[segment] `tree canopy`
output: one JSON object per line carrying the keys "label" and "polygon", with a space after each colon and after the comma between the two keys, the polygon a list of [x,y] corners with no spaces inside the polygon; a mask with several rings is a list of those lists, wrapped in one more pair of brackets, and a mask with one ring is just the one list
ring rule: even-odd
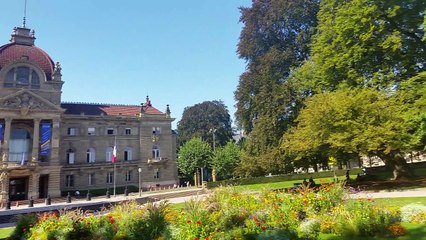
{"label": "tree canopy", "polygon": [[[326,150],[330,156],[336,156],[335,152],[355,153],[361,156],[378,156],[388,165],[394,168],[395,178],[411,175],[402,154],[415,149],[420,143],[416,142],[415,126],[409,124],[410,118],[405,117],[406,110],[411,108],[395,94],[382,92],[371,88],[363,88],[361,89],[344,89],[318,94],[306,101],[306,106],[300,113],[297,119],[297,125],[284,136],[283,147],[286,151],[291,152],[300,159],[313,152],[317,152],[321,150]],[[425,113],[426,108],[422,107]]]}
{"label": "tree canopy", "polygon": [[196,136],[207,142],[213,147],[213,133],[215,137],[215,145],[219,147],[224,145],[232,139],[232,134],[231,119],[227,108],[222,101],[207,101],[185,108],[181,119],[177,125],[179,146],[183,144]]}
{"label": "tree canopy", "polygon": [[334,90],[340,87],[377,87],[382,88],[393,87],[400,82],[414,76],[418,73],[423,71],[426,63],[426,45],[422,40],[424,33],[422,25],[424,20],[423,14],[426,8],[426,1],[420,0],[382,0],[378,1],[366,0],[323,0],[318,15],[318,25],[316,34],[312,38],[312,61],[314,66],[308,64],[301,69],[311,72],[310,79],[306,79],[316,91],[329,90]]}
{"label": "tree canopy", "polygon": [[221,147],[216,150],[212,159],[212,166],[215,170],[217,175],[220,179],[227,179],[231,178],[235,176],[235,168],[239,165],[241,156],[241,149],[236,143],[232,142],[228,142],[225,146]]}
{"label": "tree canopy", "polygon": [[211,165],[212,150],[207,142],[203,141],[199,138],[193,138],[187,142],[180,148],[179,155],[177,162],[178,170],[187,177],[192,177],[198,167],[210,167]]}
{"label": "tree canopy", "polygon": [[[242,7],[240,21],[244,24],[238,45],[239,56],[247,61],[247,70],[241,75],[235,95],[237,111],[235,115],[238,124],[248,136],[246,147],[247,153],[241,163],[254,170],[255,163],[261,161],[272,166],[273,160],[266,157],[271,150],[278,147],[281,136],[291,124],[300,106],[300,101],[293,87],[287,80],[292,68],[298,67],[309,55],[309,43],[316,25],[316,16],[319,5],[319,0],[262,0],[254,1],[251,7]],[[263,170],[256,173],[261,174]],[[272,161],[268,163],[268,158]]]}

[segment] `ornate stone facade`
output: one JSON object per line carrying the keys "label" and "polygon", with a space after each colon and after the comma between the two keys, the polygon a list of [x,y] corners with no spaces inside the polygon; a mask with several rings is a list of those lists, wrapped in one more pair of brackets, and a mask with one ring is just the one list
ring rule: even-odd
{"label": "ornate stone facade", "polygon": [[[102,189],[112,191],[113,187],[133,186],[145,188],[156,186],[172,185],[178,182],[176,160],[176,138],[171,128],[172,120],[168,105],[164,113],[153,107],[148,97],[142,106],[136,105],[91,104],[79,103],[61,103],[61,93],[63,84],[60,64],[55,62],[42,50],[34,45],[35,33],[24,27],[19,27],[14,29],[10,43],[0,47],[0,191],[0,201],[35,198],[55,197],[76,191]],[[116,163],[111,161],[113,155],[116,155]]]}

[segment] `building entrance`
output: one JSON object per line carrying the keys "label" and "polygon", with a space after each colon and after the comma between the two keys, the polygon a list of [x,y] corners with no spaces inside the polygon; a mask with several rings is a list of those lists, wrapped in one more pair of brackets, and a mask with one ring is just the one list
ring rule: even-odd
{"label": "building entrance", "polygon": [[11,178],[9,182],[9,198],[11,201],[22,200],[26,200],[28,197],[28,182],[29,178],[28,177],[24,177],[22,178]]}
{"label": "building entrance", "polygon": [[48,185],[49,175],[41,175],[39,179],[39,198],[47,198],[48,192]]}

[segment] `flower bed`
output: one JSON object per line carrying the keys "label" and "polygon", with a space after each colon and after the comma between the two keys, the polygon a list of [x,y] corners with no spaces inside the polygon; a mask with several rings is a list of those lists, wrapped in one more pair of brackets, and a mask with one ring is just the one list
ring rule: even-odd
{"label": "flower bed", "polygon": [[[317,239],[320,233],[330,233],[343,236],[372,236],[395,237],[404,235],[406,231],[400,223],[401,216],[399,210],[376,205],[373,201],[366,199],[349,200],[345,189],[341,184],[326,185],[318,189],[301,188],[295,193],[287,193],[266,191],[258,194],[246,193],[230,188],[218,188],[208,197],[201,201],[188,201],[181,210],[174,210],[165,203],[155,205],[139,206],[133,201],[116,207],[109,212],[99,216],[79,211],[60,212],[59,214],[44,214],[34,218],[33,222],[27,220],[18,230],[29,239],[137,239],[170,239],[175,240],[204,239]],[[410,215],[414,221],[423,220],[425,213],[419,210]]]}

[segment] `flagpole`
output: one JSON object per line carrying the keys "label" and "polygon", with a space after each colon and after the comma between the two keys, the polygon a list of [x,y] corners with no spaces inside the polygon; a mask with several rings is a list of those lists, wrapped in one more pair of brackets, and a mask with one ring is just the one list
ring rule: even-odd
{"label": "flagpole", "polygon": [[[114,165],[113,176],[113,196],[116,197],[116,163],[115,165],[116,160],[115,158],[113,165]],[[114,147],[116,150],[116,137],[115,135],[114,142]]]}

